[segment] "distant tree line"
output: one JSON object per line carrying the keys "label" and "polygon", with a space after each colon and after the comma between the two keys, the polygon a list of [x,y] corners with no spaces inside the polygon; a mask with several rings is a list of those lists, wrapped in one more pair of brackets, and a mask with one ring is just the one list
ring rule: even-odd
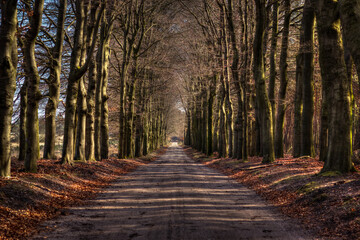
{"label": "distant tree line", "polygon": [[[63,138],[61,162],[65,164],[73,164],[75,160],[86,161],[98,161],[109,157],[109,115],[117,123],[118,157],[124,158],[141,156],[155,150],[165,143],[169,108],[172,104],[169,91],[170,82],[156,70],[164,56],[160,42],[168,32],[161,31],[160,24],[162,13],[169,2],[164,0],[146,1],[125,0],[121,1],[93,0],[86,1],[78,0],[9,0],[1,2],[0,53],[0,176],[10,176],[11,142],[10,144],[12,122],[16,117],[19,128],[19,160],[24,161],[25,171],[37,172],[37,162],[40,157],[39,136],[39,113],[44,115],[45,123],[45,143],[42,157],[48,159],[56,159],[55,148],[59,115],[63,114]],[[109,108],[109,98],[115,99],[116,105]],[[16,116],[12,113],[15,104],[19,110]],[[45,101],[47,106],[40,104]]]}
{"label": "distant tree line", "polygon": [[192,4],[192,1],[181,1],[197,32],[197,38],[193,44],[194,48],[192,60],[198,67],[190,77],[184,81],[184,96],[183,101],[186,111],[185,143],[209,155],[216,151],[219,156],[245,160],[250,156],[262,156],[264,163],[271,163],[277,158],[284,157],[284,153],[291,153],[293,157],[308,156],[314,157],[318,152],[320,160],[324,162],[323,171],[349,172],[354,170],[352,159],[353,148],[360,148],[358,103],[358,91],[354,97],[353,85],[358,90],[360,17],[358,10],[360,1],[356,0],[305,0],[301,1],[283,0],[217,0],[213,1],[202,0]]}

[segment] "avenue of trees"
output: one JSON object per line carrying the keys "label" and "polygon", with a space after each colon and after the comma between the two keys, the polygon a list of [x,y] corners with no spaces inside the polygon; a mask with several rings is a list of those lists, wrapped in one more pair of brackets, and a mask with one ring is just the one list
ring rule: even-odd
{"label": "avenue of trees", "polygon": [[[1,2],[0,93],[0,176],[10,176],[11,155],[11,128],[16,126],[19,143],[19,160],[24,161],[25,171],[36,172],[38,158],[56,159],[56,142],[59,137],[62,141],[61,163],[72,164],[76,161],[96,161],[109,158],[110,136],[118,141],[117,154],[119,158],[128,158],[141,156],[155,150],[165,143],[170,110],[175,99],[170,93],[170,81],[158,70],[167,55],[161,40],[167,38],[166,24],[160,24],[167,1],[126,0],[122,1],[92,0],[7,0]],[[40,152],[39,128],[44,130],[43,148]]]}
{"label": "avenue of trees", "polygon": [[319,155],[319,159],[325,163],[322,171],[353,172],[353,150],[360,149],[360,124],[358,110],[360,58],[360,0],[97,0],[3,0],[1,5],[0,48],[0,176],[10,176],[11,156],[15,156],[12,144],[12,136],[17,135],[18,148],[17,157],[24,162],[25,171],[36,172],[38,158],[57,159],[56,149],[60,144],[62,164],[72,164],[76,161],[96,161],[109,158],[111,147],[116,146],[116,156],[120,158],[138,157],[156,149],[165,143],[170,132],[176,132],[182,124],[181,116],[185,117],[184,143],[210,155],[217,151],[219,156],[247,160],[248,156],[262,156],[264,163],[269,163],[289,152],[294,157]]}
{"label": "avenue of trees", "polygon": [[184,95],[183,101],[186,111],[185,143],[209,155],[218,152],[219,157],[230,157],[246,161],[249,156],[262,156],[264,163],[270,163],[288,153],[295,157],[319,155],[320,160],[324,162],[323,172],[332,171],[346,173],[354,170],[353,161],[353,149],[359,149],[359,117],[357,105],[358,92],[353,90],[353,86],[358,89],[360,30],[359,0],[238,0],[202,0],[192,4],[188,1],[183,1],[187,13],[197,30],[198,34],[191,44],[195,49],[192,60],[197,67],[189,78],[184,80],[184,87],[188,93]]}

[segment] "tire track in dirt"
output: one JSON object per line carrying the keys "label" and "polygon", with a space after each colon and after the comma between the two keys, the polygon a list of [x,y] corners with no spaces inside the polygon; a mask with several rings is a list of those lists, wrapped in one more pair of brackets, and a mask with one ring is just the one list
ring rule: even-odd
{"label": "tire track in dirt", "polygon": [[69,214],[45,223],[44,226],[54,231],[44,231],[32,239],[127,239],[132,240],[149,239],[153,240],[224,239],[313,239],[296,224],[281,215],[272,207],[268,205],[252,191],[217,172],[193,161],[177,145],[168,149],[167,153],[154,162],[140,167],[135,171],[123,177],[101,192],[97,198],[91,201],[89,205],[69,209]]}

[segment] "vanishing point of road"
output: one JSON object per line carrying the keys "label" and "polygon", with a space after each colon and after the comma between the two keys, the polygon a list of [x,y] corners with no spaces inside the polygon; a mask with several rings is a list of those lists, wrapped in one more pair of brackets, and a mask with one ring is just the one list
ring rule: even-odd
{"label": "vanishing point of road", "polygon": [[142,239],[157,240],[203,240],[262,239],[313,239],[293,221],[283,216],[273,207],[269,205],[252,191],[224,175],[195,162],[187,156],[181,148],[174,144],[166,153],[157,160],[147,165],[143,165],[133,172],[122,177],[100,193],[98,197],[85,206],[70,208],[68,216],[62,216],[46,223],[46,226],[54,231],[40,233],[32,239],[92,239],[119,240],[138,240]]}

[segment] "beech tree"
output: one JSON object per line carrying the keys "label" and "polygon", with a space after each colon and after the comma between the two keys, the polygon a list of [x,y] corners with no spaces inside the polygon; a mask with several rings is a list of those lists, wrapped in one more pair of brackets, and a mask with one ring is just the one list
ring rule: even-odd
{"label": "beech tree", "polygon": [[[319,155],[320,160],[324,162],[323,172],[332,171],[345,173],[354,170],[352,161],[353,145],[357,148],[359,143],[352,138],[360,133],[356,108],[359,103],[358,94],[351,87],[359,73],[359,27],[358,0],[281,1],[251,0],[182,1],[164,0],[148,1],[62,0],[50,2],[39,0],[1,1],[0,72],[1,83],[0,98],[1,120],[0,129],[1,137],[0,166],[1,176],[10,176],[10,126],[14,126],[12,138],[19,142],[18,160],[25,160],[25,170],[35,172],[43,143],[43,158],[58,159],[56,140],[62,139],[62,164],[73,164],[74,160],[85,161],[99,161],[113,156],[116,148],[118,158],[130,158],[145,155],[166,143],[168,134],[174,132],[175,117],[184,116],[184,143],[206,154],[246,161],[249,156],[261,156],[265,165],[292,152],[294,157]],[[56,131],[62,131],[62,126],[65,132],[56,137]]]}
{"label": "beech tree", "polygon": [[343,0],[338,3],[340,7],[340,11],[341,25],[343,29],[344,37],[346,38],[347,46],[350,50],[353,59],[357,70],[357,75],[360,76],[360,50],[359,37],[360,31],[359,26],[360,18],[360,14],[357,10],[359,7],[359,0]]}
{"label": "beech tree", "polygon": [[64,37],[65,33],[64,26],[67,7],[67,0],[60,0],[59,4],[57,20],[56,37],[55,44],[52,50],[52,53],[49,66],[50,70],[48,82],[49,86],[49,92],[48,101],[45,110],[45,143],[43,157],[46,159],[56,159],[55,152],[56,124],[56,114],[59,102],[60,90],[60,80],[61,72]]}
{"label": "beech tree", "polygon": [[[313,130],[314,101],[314,81],[313,77],[314,67],[314,27],[315,15],[313,7],[311,1],[307,0],[304,5],[302,25],[303,37],[303,42],[301,47],[301,51],[303,51],[303,64],[302,71],[301,75],[303,84],[302,85],[302,92],[303,110],[301,120],[301,155],[315,157]],[[326,114],[325,106],[323,106],[323,114]],[[325,128],[323,120],[320,127]]]}
{"label": "beech tree", "polygon": [[269,100],[266,90],[265,78],[264,73],[264,56],[263,52],[264,46],[264,35],[265,31],[266,17],[265,0],[255,0],[256,6],[256,31],[254,39],[253,56],[253,73],[255,81],[256,95],[257,106],[259,110],[259,128],[261,139],[260,143],[262,147],[263,162],[266,163],[272,162],[275,160],[274,147],[272,113],[271,106]]}
{"label": "beech tree", "polygon": [[10,0],[8,1],[1,1],[1,15],[0,38],[0,77],[1,81],[0,96],[0,166],[0,177],[6,177],[10,176],[10,136],[13,100],[16,84],[17,54],[16,28],[17,22],[17,0]]}
{"label": "beech tree", "polygon": [[331,171],[348,172],[354,169],[351,158],[352,157],[351,124],[351,112],[349,98],[350,100],[350,91],[349,82],[347,78],[343,47],[341,39],[340,24],[340,17],[335,10],[338,6],[338,2],[330,0],[321,0],[316,3],[316,11],[317,27],[319,39],[319,43],[321,72],[324,90],[329,98],[325,98],[324,101],[330,101],[326,104],[329,106],[328,111],[329,120],[328,133],[328,144],[324,167],[322,171]]}
{"label": "beech tree", "polygon": [[[278,104],[277,111],[276,120],[273,117],[273,121],[276,121],[275,134],[274,133],[275,139],[275,153],[276,157],[284,157],[284,144],[283,139],[284,123],[285,113],[286,103],[285,105],[288,81],[289,81],[287,72],[288,70],[288,46],[291,16],[291,4],[290,0],[284,0],[283,6],[284,10],[284,22],[282,32],[282,38],[280,58],[280,63],[279,61],[280,69],[280,84],[278,100]],[[272,110],[275,111],[275,107],[273,107]]]}
{"label": "beech tree", "polygon": [[[272,118],[275,120],[276,116],[275,114],[276,112],[275,86],[277,74],[276,64],[278,35],[278,25],[279,3],[278,1],[274,1],[272,5],[272,10],[271,41],[269,61],[270,67],[268,91],[268,94],[272,109]],[[273,121],[273,129],[275,130],[276,126],[275,125],[275,121]]]}
{"label": "beech tree", "polygon": [[[97,31],[99,27],[101,18],[105,8],[105,4],[103,1],[100,8],[94,12],[96,21],[91,38],[90,48],[86,53],[86,58],[82,66],[82,51],[85,46],[84,38],[85,22],[85,7],[84,2],[80,0],[76,0],[75,5],[76,9],[75,10],[76,22],[75,29],[73,50],[71,56],[70,70],[66,98],[65,124],[64,129],[64,134],[62,158],[62,162],[71,164],[74,159],[74,139],[76,127],[75,121],[76,105],[79,88],[80,79],[84,76],[90,64],[97,39]],[[83,160],[84,155],[80,156]],[[81,139],[77,141],[85,141]],[[84,142],[82,142],[83,146]]]}
{"label": "beech tree", "polygon": [[42,16],[44,0],[35,0],[33,7],[32,8],[30,0],[25,3],[29,18],[30,26],[25,36],[24,43],[24,58],[25,72],[27,79],[27,99],[26,124],[26,134],[27,142],[26,146],[25,169],[26,171],[35,172],[37,171],[37,161],[40,155],[39,138],[39,127],[38,112],[39,102],[42,98],[42,94],[39,90],[40,78],[35,57],[35,44],[38,33],[39,33],[42,21]]}

